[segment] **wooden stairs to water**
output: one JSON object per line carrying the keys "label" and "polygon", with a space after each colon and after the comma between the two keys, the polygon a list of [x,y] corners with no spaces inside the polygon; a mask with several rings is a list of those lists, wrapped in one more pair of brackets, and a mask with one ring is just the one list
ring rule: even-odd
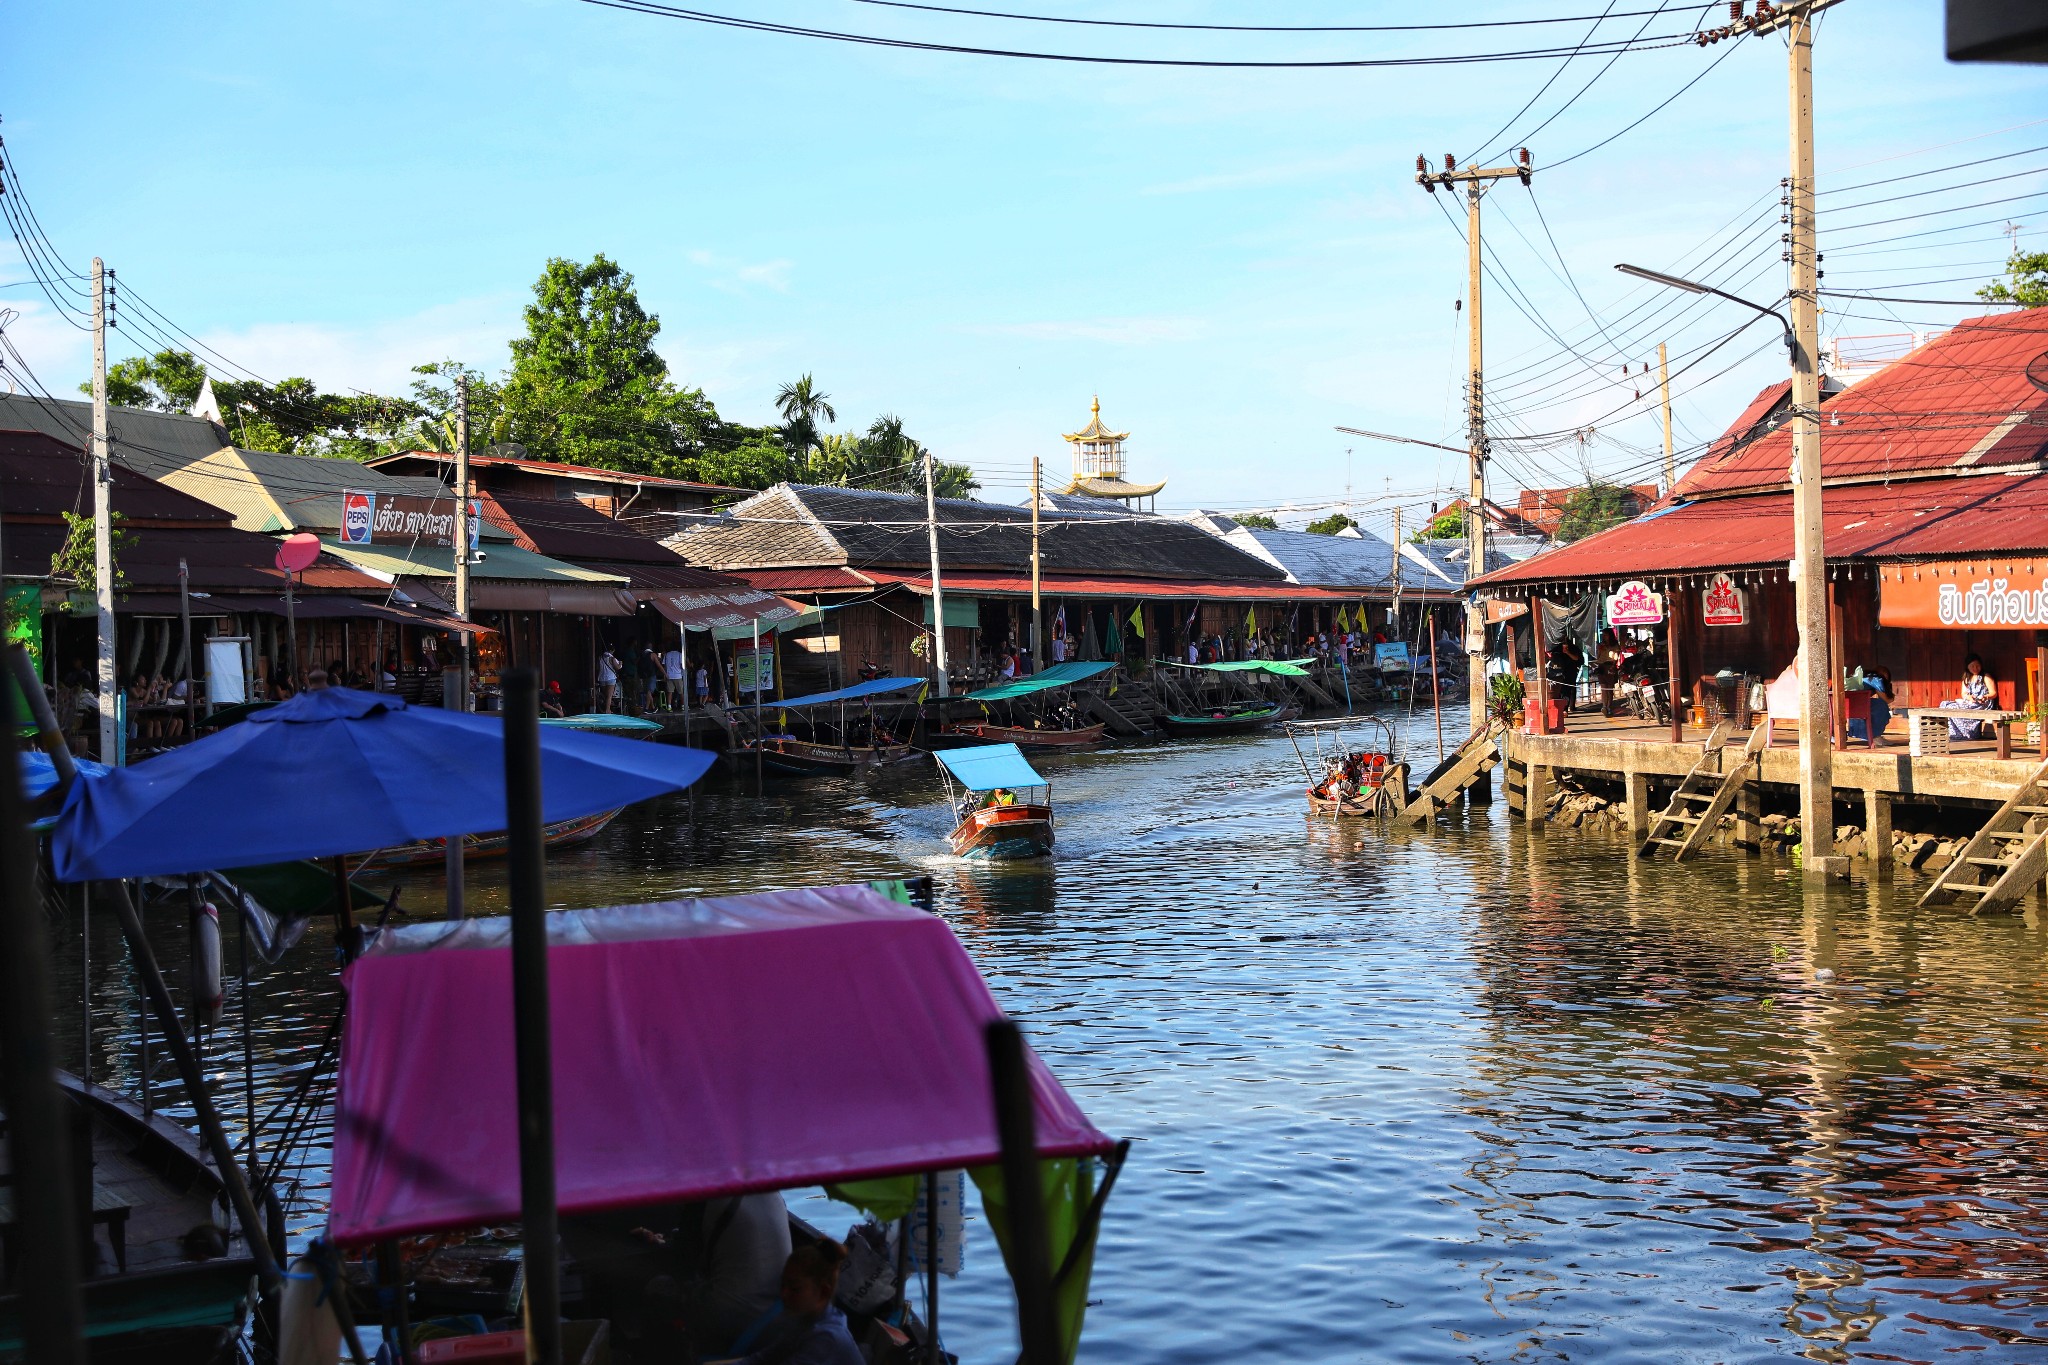
{"label": "wooden stairs to water", "polygon": [[1149,689],[1127,685],[1118,689],[1117,695],[1076,688],[1073,697],[1083,711],[1105,724],[1112,733],[1126,737],[1140,737],[1156,733],[1164,710],[1151,695]]}
{"label": "wooden stairs to water", "polygon": [[1957,897],[1973,900],[1972,913],[1980,914],[2010,908],[2048,875],[2048,763],[2044,763],[2031,774],[1973,837],[1920,898],[1918,905],[1945,904]]}
{"label": "wooden stairs to water", "polygon": [[1636,856],[1654,859],[1662,849],[1670,848],[1674,861],[1684,861],[1700,849],[1715,830],[1744,786],[1758,776],[1761,754],[1768,741],[1768,726],[1760,725],[1753,730],[1736,764],[1724,765],[1724,743],[1730,727],[1724,722],[1716,724],[1704,743],[1700,759],[1682,781],[1668,804],[1650,823]]}
{"label": "wooden stairs to water", "polygon": [[1490,718],[1485,726],[1471,735],[1453,751],[1451,762],[1417,792],[1401,815],[1414,827],[1425,826],[1444,808],[1503,761],[1500,739],[1507,731],[1506,723]]}

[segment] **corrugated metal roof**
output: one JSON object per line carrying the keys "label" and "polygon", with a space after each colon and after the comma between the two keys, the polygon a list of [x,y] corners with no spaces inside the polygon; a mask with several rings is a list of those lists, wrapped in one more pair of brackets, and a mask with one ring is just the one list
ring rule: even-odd
{"label": "corrugated metal roof", "polygon": [[[1821,459],[1826,478],[1930,475],[1954,468],[1984,468],[2035,461],[2048,454],[2048,397],[2025,378],[2027,363],[2048,352],[2048,308],[1966,320],[1823,404]],[[1700,463],[1679,480],[1675,492],[1682,497],[1786,486],[1792,454],[1790,430],[1782,425],[1747,443],[1739,438],[1772,407],[1772,390],[1765,390]]]}
{"label": "corrugated metal roof", "polygon": [[[751,498],[721,517],[700,522],[664,542],[694,563],[723,570],[844,565],[901,568],[929,567],[929,546],[924,498],[878,491],[784,484]],[[1177,520],[1137,514],[1118,516],[1042,514],[1039,538],[1043,571],[1133,578],[1282,580],[1285,575],[1271,564]],[[1029,509],[968,499],[937,500],[942,564],[951,568],[1028,569],[1031,555],[1031,514]]]}
{"label": "corrugated metal roof", "polygon": [[[473,467],[509,467],[555,476],[651,487],[693,490],[715,494],[748,492],[746,489],[639,473],[635,473],[528,458],[473,452],[469,458]],[[374,464],[410,461],[428,462],[444,466],[452,465],[455,456],[443,452],[411,451],[380,457]]]}
{"label": "corrugated metal roof", "polygon": [[[111,405],[108,422],[111,458],[150,477],[160,477],[160,470],[190,462],[226,444],[226,434],[208,420],[181,414]],[[92,429],[92,404],[86,401],[41,398],[23,394],[0,394],[0,428],[42,432],[74,448],[84,448]]]}
{"label": "corrugated metal roof", "polygon": [[[1943,479],[1829,489],[1823,500],[1824,546],[1829,559],[1898,559],[1977,554],[2048,551],[2048,474]],[[1616,579],[1648,575],[1785,565],[1793,554],[1792,493],[1773,492],[1674,505],[1487,576],[1485,586]]]}
{"label": "corrugated metal roof", "polygon": [[[1314,586],[1361,591],[1392,591],[1395,550],[1391,543],[1370,534],[1335,536],[1298,531],[1249,528],[1239,525],[1223,535],[1226,540],[1259,555],[1283,570],[1293,582]],[[1454,588],[1456,578],[1412,563],[1404,567],[1403,586],[1413,591]]]}
{"label": "corrugated metal roof", "polygon": [[[1292,584],[1280,579],[1267,583],[1223,580],[1123,578],[1041,574],[1041,595],[1127,599],[1150,598],[1263,601],[1354,601],[1359,593]],[[1028,597],[1032,589],[1030,576],[978,570],[944,570],[943,591],[950,594]],[[920,594],[930,594],[930,575],[869,570],[863,573],[878,584],[899,584]],[[753,575],[741,574],[752,582]]]}
{"label": "corrugated metal roof", "polygon": [[229,446],[158,474],[162,482],[229,511],[240,529],[262,532],[335,531],[340,527],[342,494],[346,490],[447,499],[449,490],[433,479],[392,477],[352,460],[252,450]]}
{"label": "corrugated metal roof", "polygon": [[[622,575],[603,573],[529,551],[509,542],[487,545],[481,559],[470,563],[471,577],[485,579],[597,583],[622,587],[626,581]],[[453,579],[453,548],[424,545],[405,547],[393,545],[343,545],[333,536],[322,538],[327,551],[367,572],[384,576],[436,577]]]}

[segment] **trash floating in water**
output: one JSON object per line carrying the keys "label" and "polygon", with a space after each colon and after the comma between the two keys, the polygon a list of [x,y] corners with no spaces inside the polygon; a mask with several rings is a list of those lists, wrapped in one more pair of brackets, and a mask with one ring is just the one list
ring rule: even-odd
{"label": "trash floating in water", "polygon": [[1836,975],[1831,968],[1821,967],[1814,970],[1814,980],[1823,983],[1831,982]]}

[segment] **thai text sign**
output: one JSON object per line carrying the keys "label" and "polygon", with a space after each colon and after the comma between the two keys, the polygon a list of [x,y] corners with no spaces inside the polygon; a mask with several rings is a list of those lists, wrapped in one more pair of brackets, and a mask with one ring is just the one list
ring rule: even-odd
{"label": "thai text sign", "polygon": [[1880,626],[1929,629],[2028,629],[2048,627],[2048,559],[2034,560],[1975,560],[1880,566]]}
{"label": "thai text sign", "polygon": [[1662,623],[1665,618],[1663,599],[1641,581],[1631,580],[1623,583],[1617,591],[1606,599],[1607,625],[1617,627],[1648,626]]}
{"label": "thai text sign", "polygon": [[1740,626],[1746,623],[1746,595],[1726,573],[1716,573],[1702,593],[1702,620],[1706,626]]}
{"label": "thai text sign", "polygon": [[735,679],[736,691],[741,694],[772,691],[774,687],[774,657],[769,647],[754,648],[750,646],[739,646],[735,653]]}
{"label": "thai text sign", "polygon": [[[340,538],[345,545],[396,544],[453,547],[456,534],[456,505],[454,499],[348,490],[343,492]],[[469,501],[468,544],[474,551],[479,539],[481,514],[478,500]]]}

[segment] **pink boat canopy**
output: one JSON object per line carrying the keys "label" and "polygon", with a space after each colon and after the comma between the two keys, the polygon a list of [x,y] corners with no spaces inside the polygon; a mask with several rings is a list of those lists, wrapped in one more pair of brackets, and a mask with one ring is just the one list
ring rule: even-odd
{"label": "pink boat canopy", "polygon": [[[559,1207],[566,1213],[995,1163],[1000,1153],[982,1028],[1003,1015],[967,953],[944,920],[859,885],[549,914],[549,955]],[[485,919],[388,930],[344,975],[348,1003],[338,1083],[330,1235],[342,1244],[517,1220],[519,1213],[509,920]],[[1114,1146],[1032,1054],[1038,1146],[1042,1157],[1108,1154]]]}

